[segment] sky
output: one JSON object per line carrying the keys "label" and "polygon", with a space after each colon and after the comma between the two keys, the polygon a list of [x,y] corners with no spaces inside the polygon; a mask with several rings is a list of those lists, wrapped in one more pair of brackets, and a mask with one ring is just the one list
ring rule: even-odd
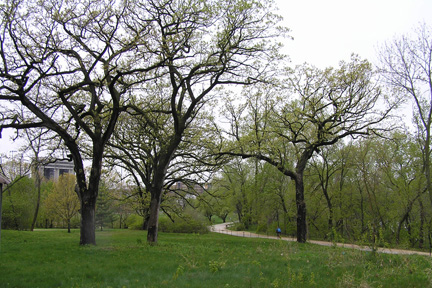
{"label": "sky", "polygon": [[[341,60],[349,61],[351,54],[354,53],[376,64],[376,56],[380,45],[397,37],[412,32],[422,21],[432,26],[432,0],[301,0],[275,0],[277,5],[280,9],[279,14],[284,17],[283,25],[291,29],[290,34],[295,40],[288,40],[285,44],[284,52],[290,56],[293,65],[306,62],[321,68],[338,65]],[[13,131],[9,129],[3,131],[0,140],[0,154],[11,154],[19,149],[19,144],[9,141]]]}
{"label": "sky", "polygon": [[412,32],[422,21],[432,26],[432,0],[426,0],[300,0],[275,0],[277,5],[280,9],[279,14],[284,17],[284,26],[290,28],[294,40],[286,42],[285,52],[289,55],[293,64],[301,64],[305,62],[323,68],[330,66],[337,66],[340,60],[348,61],[353,52],[375,64],[378,49],[386,41],[390,41],[396,37]]}

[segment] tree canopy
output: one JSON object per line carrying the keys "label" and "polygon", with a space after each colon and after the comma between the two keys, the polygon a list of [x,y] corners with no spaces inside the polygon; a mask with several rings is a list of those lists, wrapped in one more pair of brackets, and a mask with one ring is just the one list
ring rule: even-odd
{"label": "tree canopy", "polygon": [[234,141],[227,154],[240,156],[246,158],[253,157],[267,162],[272,165],[295,182],[296,186],[297,224],[297,240],[305,243],[307,230],[306,223],[306,205],[304,197],[303,175],[309,160],[315,153],[320,151],[321,147],[332,145],[345,138],[372,134],[388,130],[384,122],[391,116],[390,112],[399,105],[399,101],[389,102],[374,79],[374,74],[371,64],[354,56],[349,63],[342,62],[337,70],[332,68],[321,70],[306,64],[293,69],[288,69],[281,89],[264,86],[257,90],[247,91],[250,100],[243,106],[239,108],[234,107],[231,101],[227,103],[227,114],[230,120],[231,128],[227,133],[231,135]]}

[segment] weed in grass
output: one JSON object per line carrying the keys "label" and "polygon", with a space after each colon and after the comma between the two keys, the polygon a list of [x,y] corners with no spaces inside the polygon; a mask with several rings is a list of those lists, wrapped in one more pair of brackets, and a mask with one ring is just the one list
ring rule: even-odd
{"label": "weed in grass", "polygon": [[338,279],[336,287],[344,288],[348,288],[357,287],[355,277],[353,273],[347,272],[340,277]]}
{"label": "weed in grass", "polygon": [[315,278],[315,273],[313,272],[308,273],[310,272],[295,271],[290,267],[287,268],[286,276],[287,275],[286,279],[289,288],[290,287],[316,287],[317,285]]}
{"label": "weed in grass", "polygon": [[428,283],[431,288],[432,286],[432,268],[427,268],[429,269],[425,269],[425,273],[428,280]]}
{"label": "weed in grass", "polygon": [[262,254],[263,252],[263,248],[260,246],[257,247],[255,252],[258,254]]}
{"label": "weed in grass", "polygon": [[184,267],[181,265],[179,265],[173,277],[173,280],[176,280],[179,276],[183,275],[184,271]]}
{"label": "weed in grass", "polygon": [[316,275],[312,272],[311,272],[309,281],[309,285],[312,287],[316,287],[315,276]]}
{"label": "weed in grass", "polygon": [[226,265],[226,261],[219,261],[215,260],[213,261],[209,261],[209,268],[211,272],[215,273],[222,270],[225,266]]}
{"label": "weed in grass", "polygon": [[344,256],[339,249],[337,249],[329,251],[328,256],[328,257],[325,262],[325,264],[330,270],[334,269],[342,264],[344,260]]}
{"label": "weed in grass", "polygon": [[188,253],[186,256],[184,253],[180,253],[180,255],[184,261],[184,264],[190,269],[198,268],[199,264],[195,256],[196,255],[192,253]]}
{"label": "weed in grass", "polygon": [[280,279],[276,278],[270,285],[272,287],[277,288],[282,287],[282,283],[279,282],[281,282]]}

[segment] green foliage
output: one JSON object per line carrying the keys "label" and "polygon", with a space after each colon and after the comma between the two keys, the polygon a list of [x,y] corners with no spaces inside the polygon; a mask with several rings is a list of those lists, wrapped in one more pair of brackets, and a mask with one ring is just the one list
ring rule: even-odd
{"label": "green foliage", "polygon": [[181,265],[180,264],[176,271],[173,277],[173,280],[176,280],[179,276],[183,275],[184,271],[184,267]]}
{"label": "green foliage", "polygon": [[222,261],[212,260],[214,261],[209,261],[209,268],[211,272],[215,273],[220,271],[225,267],[226,263],[226,261]]}
{"label": "green foliage", "polygon": [[[393,140],[378,138],[359,139],[320,149],[320,154],[312,158],[305,171],[305,200],[307,204],[308,234],[309,239],[323,239],[335,243],[359,243],[368,247],[428,248],[429,242],[427,234],[431,229],[431,206],[425,189],[426,181],[422,174],[422,155],[417,143],[412,135],[395,132],[387,136]],[[231,208],[239,217],[231,229],[251,231],[266,234],[274,233],[276,225],[281,227],[284,234],[292,236],[296,233],[295,193],[293,184],[277,170],[261,163],[248,160],[236,160],[226,166],[223,175],[214,182],[218,192],[226,197],[225,201],[231,203]],[[374,224],[375,230],[367,226]]]}
{"label": "green foliage", "polygon": [[53,189],[54,182],[52,181],[42,181],[41,186],[41,200],[39,212],[38,214],[37,225],[38,228],[49,228],[50,223],[51,225],[51,220],[53,220],[53,214],[50,210],[45,204],[46,199]]}
{"label": "green foliage", "polygon": [[242,223],[236,223],[232,224],[229,228],[230,230],[239,231],[245,231],[247,230],[244,224]]}
{"label": "green foliage", "polygon": [[99,191],[98,200],[96,208],[96,214],[95,219],[96,223],[102,231],[105,226],[110,225],[112,229],[113,224],[117,217],[114,210],[114,201],[110,191],[105,182],[105,179],[103,179],[100,186]]}
{"label": "green foliage", "polygon": [[256,228],[256,232],[259,233],[266,233],[268,231],[267,226],[265,223],[259,223]]}
{"label": "green foliage", "polygon": [[193,218],[189,215],[181,217],[175,217],[173,222],[167,217],[160,216],[159,221],[159,229],[161,232],[180,233],[194,233],[203,234],[209,232],[207,225],[208,225],[205,221],[201,221]]}
{"label": "green foliage", "polygon": [[142,230],[143,228],[143,217],[140,216],[135,214],[130,214],[125,221],[126,226],[130,229],[135,230]]}
{"label": "green foliage", "polygon": [[36,198],[36,189],[33,180],[26,176],[19,180],[9,189],[3,193],[2,224],[2,228],[7,229],[27,230],[30,229],[31,224],[34,211],[34,205]]}
{"label": "green foliage", "polygon": [[389,246],[385,239],[384,235],[384,231],[382,227],[380,227],[377,229],[370,223],[368,223],[368,227],[367,231],[363,233],[361,244],[368,247],[374,252],[375,252],[379,249],[377,248],[383,247],[388,248]]}
{"label": "green foliage", "polygon": [[340,234],[335,227],[332,227],[331,232],[329,232],[329,236],[328,238],[332,241],[333,245],[333,247],[336,247],[337,243],[344,243],[344,239],[343,238]]}
{"label": "green foliage", "polygon": [[75,191],[76,181],[76,177],[71,174],[64,174],[59,176],[58,180],[53,183],[52,189],[44,201],[45,208],[49,211],[50,216],[57,220],[57,227],[63,227],[67,226],[68,230],[72,227],[72,219],[78,215],[80,207],[80,202],[78,197]]}
{"label": "green foliage", "polygon": [[[230,203],[225,207],[231,207],[231,209],[237,216],[238,220],[232,228],[236,230],[241,230],[256,231],[262,233],[274,233],[276,226],[280,225],[286,232],[291,226],[289,220],[295,213],[293,194],[293,185],[289,183],[289,180],[272,166],[255,160],[245,161],[235,160],[231,164],[226,166],[221,178],[216,179],[213,187],[219,197],[223,197],[224,203]],[[277,224],[279,218],[281,224]]]}

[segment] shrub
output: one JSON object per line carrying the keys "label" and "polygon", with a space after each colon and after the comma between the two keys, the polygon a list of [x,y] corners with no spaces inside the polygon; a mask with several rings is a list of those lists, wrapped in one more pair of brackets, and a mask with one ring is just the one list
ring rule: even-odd
{"label": "shrub", "polygon": [[141,230],[143,226],[143,217],[140,216],[135,214],[131,214],[125,221],[126,226],[127,225],[129,229],[136,230]]}
{"label": "shrub", "polygon": [[257,225],[256,232],[259,233],[265,233],[269,231],[267,230],[268,228],[266,223],[260,223]]}
{"label": "shrub", "polygon": [[167,217],[160,217],[159,222],[159,231],[163,232],[176,233],[196,233],[203,234],[209,232],[207,225],[201,221],[194,219],[190,216],[186,216],[182,218],[178,217],[174,218],[174,223]]}
{"label": "shrub", "polygon": [[235,231],[245,231],[246,229],[245,225],[242,223],[235,223],[228,228]]}

